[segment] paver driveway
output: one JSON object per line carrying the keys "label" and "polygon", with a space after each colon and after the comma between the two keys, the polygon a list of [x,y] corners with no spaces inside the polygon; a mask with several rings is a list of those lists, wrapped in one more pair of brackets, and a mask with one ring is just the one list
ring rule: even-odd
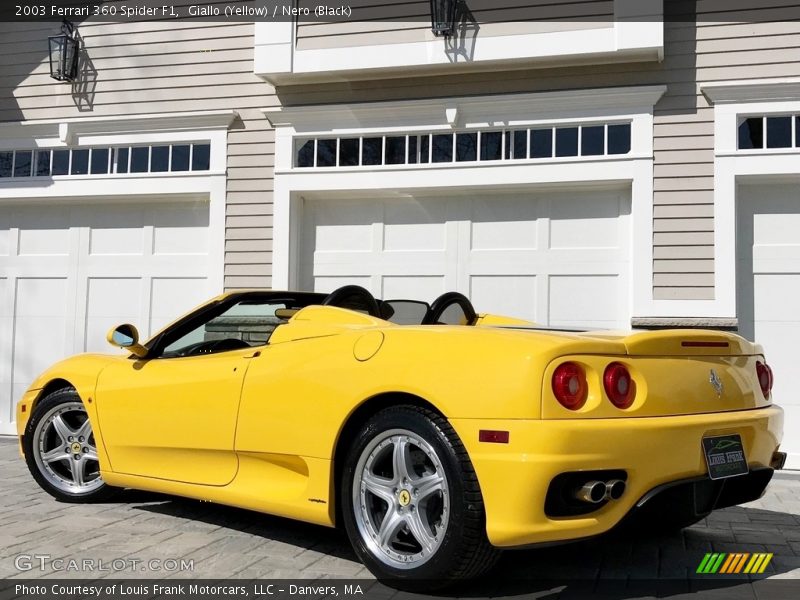
{"label": "paver driveway", "polygon": [[[38,578],[42,577],[255,578],[370,578],[369,574],[356,559],[344,535],[338,531],[203,502],[132,491],[124,492],[115,502],[95,505],[60,504],[38,488],[18,454],[15,439],[1,439],[0,452],[0,577]],[[719,511],[696,526],[670,536],[635,539],[611,536],[563,546],[506,553],[484,585],[496,593],[508,585],[505,596],[519,591],[526,581],[535,588],[534,580],[559,578],[582,579],[612,578],[685,580],[695,569],[705,552],[774,552],[768,571],[772,576],[800,578],[800,478],[785,472],[775,479],[764,498],[746,506]],[[127,564],[122,572],[63,570],[70,567],[70,559],[82,565],[85,559],[109,568],[112,560]],[[193,564],[193,570],[179,571],[180,559]],[[161,561],[154,571],[145,567],[150,560]],[[132,572],[128,567],[133,560],[141,561]]]}

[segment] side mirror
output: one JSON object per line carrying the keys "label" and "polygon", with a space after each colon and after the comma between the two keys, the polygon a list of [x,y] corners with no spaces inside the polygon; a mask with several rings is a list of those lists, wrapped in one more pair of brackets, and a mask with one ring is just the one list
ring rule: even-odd
{"label": "side mirror", "polygon": [[139,336],[137,328],[130,324],[123,324],[109,330],[106,340],[112,345],[129,351],[139,358],[145,358],[149,350],[139,343]]}

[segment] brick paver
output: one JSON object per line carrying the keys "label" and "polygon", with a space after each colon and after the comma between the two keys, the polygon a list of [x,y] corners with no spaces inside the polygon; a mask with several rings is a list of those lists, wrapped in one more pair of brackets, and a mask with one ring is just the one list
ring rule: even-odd
{"label": "brick paver", "polygon": [[[358,562],[343,533],[336,530],[207,503],[141,492],[127,491],[113,502],[93,505],[60,504],[38,488],[18,454],[15,440],[1,439],[0,450],[0,578],[62,577],[241,578],[370,578],[365,568]],[[698,525],[669,536],[632,539],[614,535],[568,545],[506,553],[492,575],[493,587],[504,581],[513,587],[521,580],[561,577],[590,579],[620,577],[632,579],[667,578],[678,584],[692,574],[705,552],[775,552],[768,570],[772,577],[800,579],[800,476],[784,473],[775,478],[764,498],[745,506],[718,511]],[[16,566],[19,557],[46,555],[53,559],[102,561],[108,567],[113,559],[148,561],[157,559],[170,569],[152,570],[129,570],[100,572],[39,570],[37,559],[32,559],[35,569],[21,572]],[[192,560],[193,571],[174,570],[168,560]]]}

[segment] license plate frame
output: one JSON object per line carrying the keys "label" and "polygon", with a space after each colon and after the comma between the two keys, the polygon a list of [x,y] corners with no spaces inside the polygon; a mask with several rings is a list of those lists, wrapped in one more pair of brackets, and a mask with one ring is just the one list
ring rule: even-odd
{"label": "license plate frame", "polygon": [[715,480],[724,479],[749,474],[749,467],[747,463],[744,447],[740,434],[727,434],[706,437],[702,438],[702,447],[710,479]]}

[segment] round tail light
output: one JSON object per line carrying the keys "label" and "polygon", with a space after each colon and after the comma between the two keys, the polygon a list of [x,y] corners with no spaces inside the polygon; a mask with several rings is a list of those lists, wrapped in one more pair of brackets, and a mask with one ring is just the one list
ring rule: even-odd
{"label": "round tail light", "polygon": [[603,380],[605,392],[611,401],[617,408],[624,409],[630,407],[633,401],[634,395],[634,383],[627,368],[620,363],[612,363],[607,366],[604,373]]}
{"label": "round tail light", "polygon": [[588,393],[588,387],[585,372],[579,365],[571,362],[567,362],[558,366],[553,374],[552,381],[552,388],[555,396],[561,405],[570,410],[578,410],[585,404]]}
{"label": "round tail light", "polygon": [[762,392],[765,398],[768,399],[770,395],[773,384],[773,373],[771,369],[767,364],[757,361],[756,366],[757,375]]}

